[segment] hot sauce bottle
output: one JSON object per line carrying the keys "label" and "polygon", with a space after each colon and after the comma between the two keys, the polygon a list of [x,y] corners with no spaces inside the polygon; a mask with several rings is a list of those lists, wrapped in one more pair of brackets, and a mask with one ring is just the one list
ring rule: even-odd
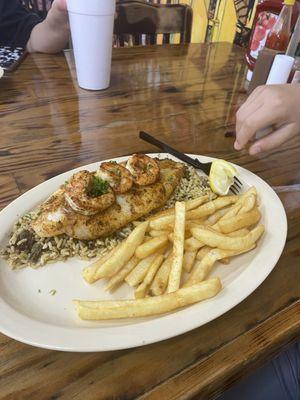
{"label": "hot sauce bottle", "polygon": [[[249,43],[248,49],[246,55],[246,60],[249,70],[247,75],[247,79],[251,80],[252,73],[257,58],[260,50],[264,48],[266,44],[267,38],[279,17],[280,13],[284,6],[284,0],[260,0],[257,6],[253,24],[252,33]],[[300,5],[296,3],[294,7],[290,6],[288,7],[293,9],[292,18],[292,27],[295,23],[300,9]]]}
{"label": "hot sauce bottle", "polygon": [[285,0],[284,5],[281,11],[279,16],[269,33],[266,40],[265,47],[270,49],[282,51],[286,51],[289,41],[291,33],[291,22],[293,7],[295,3],[295,0]]}

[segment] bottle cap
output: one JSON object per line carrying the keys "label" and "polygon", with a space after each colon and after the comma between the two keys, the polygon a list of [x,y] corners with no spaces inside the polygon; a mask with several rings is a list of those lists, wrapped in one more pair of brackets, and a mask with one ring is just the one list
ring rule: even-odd
{"label": "bottle cap", "polygon": [[284,5],[292,5],[290,6],[294,5],[296,0],[284,0]]}

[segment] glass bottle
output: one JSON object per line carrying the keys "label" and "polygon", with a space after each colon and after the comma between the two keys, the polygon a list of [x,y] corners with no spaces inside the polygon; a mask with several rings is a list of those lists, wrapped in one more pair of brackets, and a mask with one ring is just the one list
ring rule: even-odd
{"label": "glass bottle", "polygon": [[270,31],[267,38],[266,42],[265,47],[271,49],[285,52],[288,46],[289,41],[291,33],[291,22],[293,7],[295,3],[295,0],[285,0],[284,5],[277,20]]}
{"label": "glass bottle", "polygon": [[[266,41],[269,34],[275,24],[284,5],[284,0],[259,0],[256,10],[253,22],[252,31],[246,55],[246,61],[249,69],[248,74],[248,80],[251,80],[251,76],[255,65],[256,60],[258,57],[259,51],[265,47]],[[296,3],[293,8],[292,21],[292,26],[294,26],[300,11],[300,3]]]}

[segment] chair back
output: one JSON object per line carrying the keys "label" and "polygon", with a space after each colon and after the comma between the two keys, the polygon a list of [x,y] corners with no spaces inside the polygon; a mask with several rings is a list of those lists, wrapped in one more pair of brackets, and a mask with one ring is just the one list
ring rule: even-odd
{"label": "chair back", "polygon": [[236,33],[234,40],[234,43],[238,45],[243,47],[247,47],[250,39],[251,33],[251,28],[247,27],[247,24],[250,19],[255,7],[255,0],[234,0],[234,4],[237,16]]}
{"label": "chair back", "polygon": [[189,43],[191,39],[192,19],[192,8],[184,4],[153,4],[143,0],[123,0],[117,2],[116,10],[117,14],[114,27],[114,32],[117,45],[123,47],[131,38],[131,44],[136,45],[157,44],[157,34],[163,34],[163,44],[170,43],[170,35],[176,33],[180,33],[180,43]]}

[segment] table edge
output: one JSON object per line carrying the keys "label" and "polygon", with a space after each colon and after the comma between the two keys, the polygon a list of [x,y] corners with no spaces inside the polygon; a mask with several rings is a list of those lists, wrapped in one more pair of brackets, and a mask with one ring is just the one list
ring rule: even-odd
{"label": "table edge", "polygon": [[[221,347],[204,359],[196,362],[161,383],[138,397],[139,400],[152,399],[189,399],[193,398],[209,400],[215,398],[243,377],[275,355],[285,346],[300,338],[300,299],[263,321],[258,325]],[[217,363],[217,370],[215,367]]]}

